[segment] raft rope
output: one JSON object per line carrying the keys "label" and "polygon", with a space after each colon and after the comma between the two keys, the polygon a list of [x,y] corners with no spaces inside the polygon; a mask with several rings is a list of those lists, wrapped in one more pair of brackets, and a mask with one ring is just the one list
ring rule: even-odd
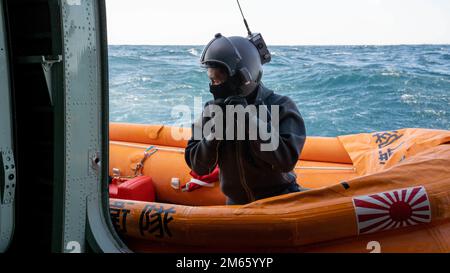
{"label": "raft rope", "polygon": [[[160,147],[153,146],[153,145],[146,149],[148,149],[151,147],[155,147],[152,149],[164,151],[168,151],[184,153],[185,149],[183,148],[176,148]],[[110,141],[111,145],[112,144],[129,147],[140,148],[144,148],[148,146],[145,146],[137,144],[133,144],[125,143],[117,141]]]}
{"label": "raft rope", "polygon": [[144,166],[145,161],[152,155],[158,151],[157,147],[150,145],[144,152],[144,156],[139,163],[137,163],[135,168],[134,171],[134,176],[143,175],[142,170]]}
{"label": "raft rope", "polygon": [[[142,159],[140,163],[138,163],[136,167],[139,165],[140,170],[142,170],[144,161],[151,155],[155,153],[155,152],[159,150],[162,151],[166,151],[173,152],[184,153],[185,149],[183,148],[175,148],[161,147],[157,147],[153,145],[146,149],[146,152],[150,150],[151,149],[152,151],[150,155],[146,156],[144,155],[143,161]],[[332,170],[341,171],[356,171],[356,167],[337,167],[317,166],[297,166],[299,167],[295,167],[295,169],[308,170],[327,170],[334,171]],[[139,148],[144,148],[145,146],[134,144],[123,143],[121,142],[115,141],[111,141],[112,144],[130,147]]]}

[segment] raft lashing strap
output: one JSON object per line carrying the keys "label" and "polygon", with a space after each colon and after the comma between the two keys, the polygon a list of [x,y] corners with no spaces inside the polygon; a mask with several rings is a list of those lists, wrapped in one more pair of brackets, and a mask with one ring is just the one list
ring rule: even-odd
{"label": "raft lashing strap", "polygon": [[180,190],[183,192],[189,191],[190,185],[190,184],[194,184],[205,187],[214,187],[214,183],[209,183],[199,180],[200,179],[191,178],[189,182],[185,183],[187,184]]}
{"label": "raft lashing strap", "polygon": [[134,173],[135,177],[141,175],[143,175],[142,171],[144,166],[145,161],[152,155],[157,152],[158,148],[153,145],[150,145],[144,152],[144,156],[138,164],[137,162],[135,169],[134,168]]}

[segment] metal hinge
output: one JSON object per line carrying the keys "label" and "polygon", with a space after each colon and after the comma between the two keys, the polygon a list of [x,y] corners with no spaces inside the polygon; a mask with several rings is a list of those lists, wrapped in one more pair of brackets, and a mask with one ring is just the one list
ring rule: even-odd
{"label": "metal hinge", "polygon": [[52,84],[51,69],[54,63],[58,63],[62,61],[62,55],[59,55],[55,56],[42,56],[42,67],[44,74],[49,94],[50,101],[51,105],[53,105],[52,86]]}
{"label": "metal hinge", "polygon": [[14,202],[14,197],[16,182],[16,168],[14,159],[13,154],[11,150],[1,150],[0,157],[0,161],[2,168],[0,174],[2,173],[4,174],[0,177],[1,195],[1,204],[7,204]]}
{"label": "metal hinge", "polygon": [[53,105],[52,84],[52,76],[51,69],[54,63],[60,63],[62,60],[62,55],[48,55],[46,56],[22,56],[18,58],[19,63],[24,64],[41,64],[47,87],[50,101],[51,105]]}

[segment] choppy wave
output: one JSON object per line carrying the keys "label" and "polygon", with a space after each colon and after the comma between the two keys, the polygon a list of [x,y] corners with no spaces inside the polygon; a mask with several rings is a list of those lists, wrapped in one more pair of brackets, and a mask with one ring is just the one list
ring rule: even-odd
{"label": "choppy wave", "polygon": [[[409,127],[418,127],[440,129],[450,129],[450,46],[446,45],[433,46],[277,46],[269,48],[275,53],[270,64],[265,65],[263,81],[266,86],[281,94],[289,96],[296,102],[305,121],[308,135],[332,136],[362,132],[386,130]],[[175,106],[185,105],[192,110],[202,108],[194,103],[194,97],[201,97],[205,103],[211,97],[208,91],[208,80],[204,69],[199,66],[199,55],[203,48],[199,46],[109,46],[110,93],[110,120],[120,122],[178,124],[179,116],[171,114]]]}

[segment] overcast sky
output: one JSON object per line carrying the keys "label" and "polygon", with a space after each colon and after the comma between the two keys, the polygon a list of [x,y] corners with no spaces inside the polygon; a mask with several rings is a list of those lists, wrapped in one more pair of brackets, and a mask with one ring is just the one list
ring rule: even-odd
{"label": "overcast sky", "polygon": [[[267,43],[271,45],[329,45],[374,44],[450,44],[450,0],[240,0],[245,15],[252,31],[262,33]],[[218,32],[228,36],[236,35],[245,36],[246,32],[235,0],[106,0],[109,44],[205,45]]]}

